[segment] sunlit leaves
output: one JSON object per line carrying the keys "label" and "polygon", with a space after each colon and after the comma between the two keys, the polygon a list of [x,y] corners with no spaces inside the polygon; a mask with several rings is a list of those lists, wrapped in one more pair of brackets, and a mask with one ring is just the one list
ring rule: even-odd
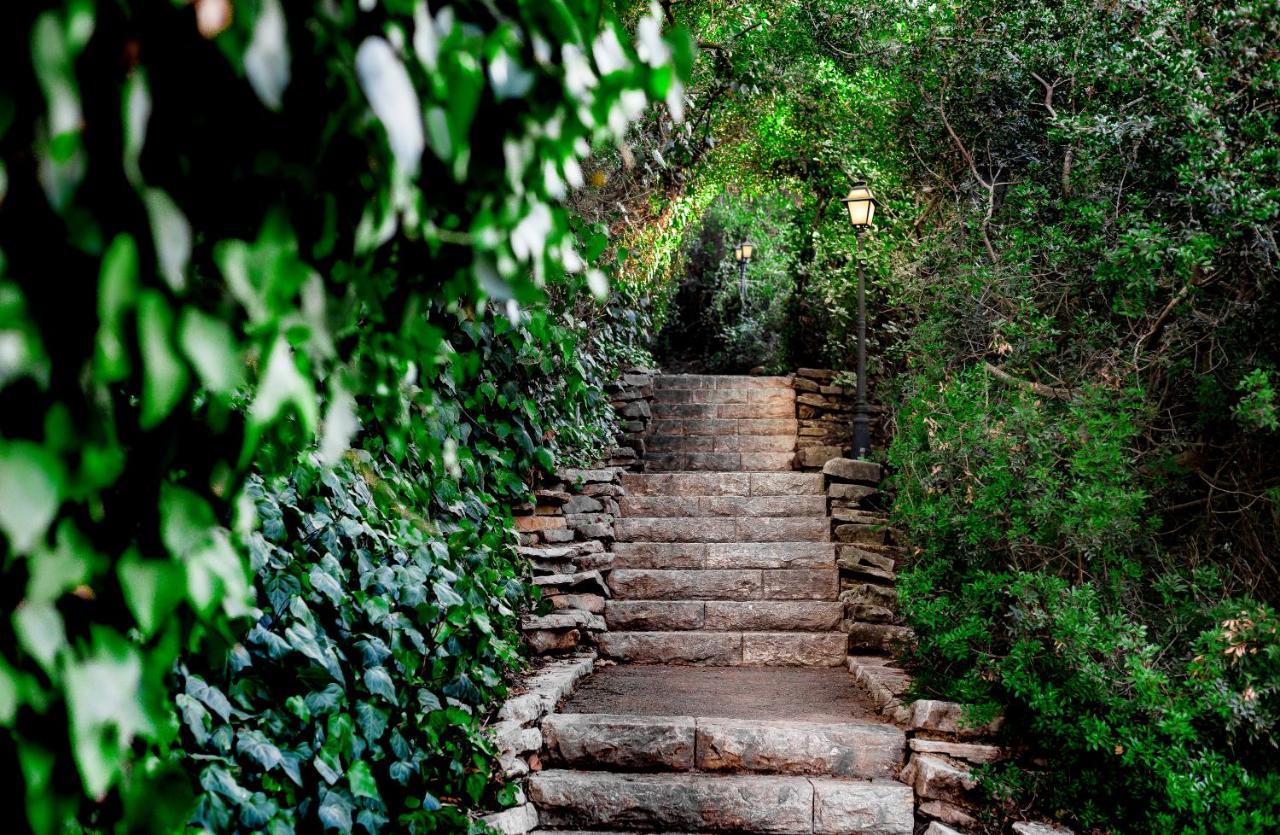
{"label": "sunlit leaves", "polygon": [[386,131],[390,147],[400,169],[407,175],[411,176],[417,173],[425,144],[421,109],[417,94],[404,66],[389,44],[381,38],[367,38],[356,52],[356,69],[360,84],[374,112]]}
{"label": "sunlit leaves", "polygon": [[265,105],[272,109],[278,109],[282,106],[283,95],[290,79],[290,56],[285,15],[280,0],[259,0],[251,41],[243,57],[245,72],[254,91]]}
{"label": "sunlit leaves", "polygon": [[140,423],[145,428],[153,427],[168,416],[180,401],[185,391],[189,376],[186,366],[179,356],[173,343],[173,313],[163,295],[156,291],[146,291],[140,296],[137,313],[138,339],[143,359],[144,377]]}
{"label": "sunlit leaves", "polygon": [[42,540],[56,513],[61,500],[65,475],[60,462],[44,447],[29,442],[0,440],[0,526],[14,551],[19,554],[28,552]]}

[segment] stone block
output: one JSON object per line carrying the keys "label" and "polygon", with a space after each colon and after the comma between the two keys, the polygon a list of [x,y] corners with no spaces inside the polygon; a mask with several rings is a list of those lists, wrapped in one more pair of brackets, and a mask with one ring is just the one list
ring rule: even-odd
{"label": "stone block", "polygon": [[[704,602],[700,600],[669,601],[638,600],[634,601],[610,601],[606,608],[605,619],[611,629],[626,631],[672,631],[691,630],[704,628]],[[708,626],[720,630],[722,626]]]}
{"label": "stone block", "polygon": [[726,564],[713,566],[709,565],[707,560],[708,548],[714,547],[705,543],[681,543],[615,542],[613,546],[614,564],[615,569],[677,569],[755,567],[749,565],[735,566]]}
{"label": "stone block", "polygon": [[725,666],[736,666],[742,663],[742,633],[692,632],[631,632],[615,631],[603,633],[598,637],[600,651],[607,656],[636,663],[656,663]]}
{"label": "stone block", "polygon": [[762,571],[763,591],[762,598],[774,600],[836,600],[838,591],[838,572],[834,569],[780,569]]}
{"label": "stone block", "polygon": [[920,815],[931,818],[949,825],[966,829],[980,829],[980,823],[975,817],[962,807],[941,801],[932,800],[920,803],[918,809]]}
{"label": "stone block", "polygon": [[697,722],[697,768],[706,771],[739,771],[869,778],[891,778],[896,774],[903,756],[905,741],[902,731],[889,726],[851,723],[828,724],[784,720],[710,719],[699,718]]}
{"label": "stone block", "polygon": [[855,622],[848,625],[850,651],[876,651],[892,654],[900,644],[910,642],[914,635],[909,627],[885,624]]}
{"label": "stone block", "polygon": [[834,566],[835,548],[831,543],[819,542],[745,542],[741,543],[710,543],[705,546],[704,561],[705,568],[728,569],[732,568],[745,569],[807,569],[830,568]]}
{"label": "stone block", "polygon": [[737,534],[736,519],[688,517],[658,518],[624,518],[615,521],[615,534],[617,539],[624,542],[642,541],[651,542],[720,542],[735,541]]}
{"label": "stone block", "polygon": [[1003,717],[998,716],[988,723],[977,726],[966,717],[966,705],[954,702],[939,700],[920,700],[913,703],[910,724],[912,730],[949,735],[959,738],[979,738],[993,736],[1003,724]]}
{"label": "stone block", "polygon": [[609,583],[614,595],[620,599],[645,600],[707,600],[720,599],[743,600],[760,598],[762,587],[761,571],[752,570],[699,570],[615,569],[611,574]]}
{"label": "stone block", "polygon": [[737,519],[736,536],[732,541],[744,542],[826,542],[830,539],[829,524],[825,516],[807,516],[803,517],[758,517]]}
{"label": "stone block", "polygon": [[897,782],[883,781],[868,782],[832,779],[812,778],[814,797],[812,832],[824,835],[846,835],[853,832],[862,835],[911,835],[914,829],[914,800],[910,787]]}
{"label": "stone block", "polygon": [[878,484],[881,479],[881,469],[879,464],[864,460],[844,458],[837,458],[827,462],[823,467],[823,473],[834,479],[870,485]]}
{"label": "stone block", "polygon": [[[538,807],[543,827],[654,831],[670,833],[700,831],[739,831],[765,833],[795,833],[812,831],[814,808],[814,788],[809,778],[755,775],[714,776],[699,774],[629,774],[551,770],[530,776],[529,797]],[[875,830],[876,834],[901,835],[895,830]]]}
{"label": "stone block", "polygon": [[525,532],[536,532],[551,529],[561,529],[566,527],[566,519],[561,516],[535,516],[520,516],[514,517],[515,526],[518,531]]}
{"label": "stone block", "polygon": [[820,633],[794,632],[745,632],[742,637],[742,664],[762,666],[800,666],[837,667],[843,664],[847,653],[845,636],[842,632]]}
{"label": "stone block", "polygon": [[538,816],[535,807],[528,802],[505,810],[484,816],[482,820],[488,827],[504,835],[524,835],[533,831],[538,825]]}
{"label": "stone block", "polygon": [[1072,830],[1060,825],[1036,822],[1019,822],[1012,824],[1012,832],[1016,835],[1072,835]]}
{"label": "stone block", "polygon": [[943,755],[975,764],[987,764],[1001,761],[1009,757],[1008,749],[994,745],[915,738],[910,743],[911,751]]}
{"label": "stone block", "polygon": [[886,528],[880,524],[843,523],[836,526],[834,532],[836,540],[843,543],[878,545],[885,544],[888,540],[888,533]]}
{"label": "stone block", "polygon": [[548,757],[551,762],[569,766],[634,770],[687,771],[694,767],[695,723],[693,717],[586,714],[552,714],[542,722],[542,732]]}
{"label": "stone block", "polygon": [[565,652],[577,649],[581,643],[582,638],[581,633],[577,628],[566,630],[530,630],[523,633],[526,641],[534,654],[543,654],[555,652]]}
{"label": "stone block", "polygon": [[973,793],[977,785],[968,768],[958,763],[939,756],[916,753],[911,758],[900,778],[913,788],[920,799],[937,800],[958,805],[972,805]]}
{"label": "stone block", "polygon": [[583,514],[598,513],[603,510],[603,504],[595,498],[587,495],[574,495],[565,503],[563,509],[566,514]]}
{"label": "stone block", "polygon": [[798,466],[808,468],[822,468],[830,459],[839,459],[844,453],[844,449],[837,445],[815,445],[811,446],[801,444],[796,452],[796,461]]}
{"label": "stone block", "polygon": [[[753,473],[749,474],[749,495],[756,496],[822,495],[823,491],[823,482],[821,474],[789,472],[780,472],[776,473]],[[735,493],[737,495],[747,495],[747,490]]]}
{"label": "stone block", "polygon": [[[707,629],[726,631],[796,631],[827,632],[839,629],[842,618],[842,603],[820,601],[759,601],[709,601],[705,603],[704,624]],[[671,627],[676,628],[699,628],[695,627]]]}

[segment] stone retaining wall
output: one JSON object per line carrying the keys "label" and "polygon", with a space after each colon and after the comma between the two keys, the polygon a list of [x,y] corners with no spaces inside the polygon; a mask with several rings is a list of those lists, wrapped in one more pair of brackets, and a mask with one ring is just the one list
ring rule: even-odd
{"label": "stone retaining wall", "polygon": [[[853,386],[838,384],[839,372],[828,369],[798,368],[793,376],[792,385],[796,392],[796,416],[798,423],[798,435],[796,455],[796,469],[812,471],[821,469],[828,460],[852,454],[852,423],[857,393]],[[885,441],[881,427],[884,408],[878,404],[871,404],[869,408],[873,445],[880,446]]]}

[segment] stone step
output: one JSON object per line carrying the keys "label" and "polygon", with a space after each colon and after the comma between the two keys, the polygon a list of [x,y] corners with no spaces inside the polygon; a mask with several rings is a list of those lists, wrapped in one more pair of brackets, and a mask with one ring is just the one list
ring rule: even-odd
{"label": "stone step", "polygon": [[836,833],[862,835],[910,835],[914,825],[912,790],[898,782],[773,775],[711,775],[696,773],[654,774],[625,774],[554,769],[535,773],[529,779],[529,797],[538,809],[540,826],[553,828],[620,829],[670,833],[677,832]]}
{"label": "stone step", "polygon": [[796,436],[779,434],[756,435],[744,434],[707,434],[685,435],[651,434],[646,437],[646,458],[654,453],[691,452],[795,452]]}
{"label": "stone step", "polygon": [[905,732],[892,726],[862,722],[826,723],[754,719],[566,713],[547,716],[542,727],[547,762],[560,766],[590,770],[742,772],[873,778],[893,778],[904,761],[906,746]]}
{"label": "stone step", "polygon": [[713,405],[736,404],[765,404],[784,403],[794,406],[796,398],[794,391],[786,387],[764,387],[737,386],[726,387],[687,389],[655,389],[653,404],[694,404]]}
{"label": "stone step", "polygon": [[610,573],[607,583],[612,596],[617,599],[646,600],[838,600],[838,570],[832,569],[616,569]]}
{"label": "stone step", "polygon": [[783,471],[791,470],[795,452],[660,452],[646,453],[644,460],[646,470],[657,472],[713,471],[722,472]]}
{"label": "stone step", "polygon": [[799,517],[718,517],[712,518],[690,516],[686,517],[623,517],[614,522],[614,534],[617,541],[624,542],[777,542],[828,541],[830,534],[829,524],[825,516]]}
{"label": "stone step", "polygon": [[752,388],[793,390],[790,376],[707,375],[681,374],[663,374],[654,376],[654,390],[726,388]]}
{"label": "stone step", "polygon": [[844,605],[838,602],[820,601],[713,601],[695,600],[623,600],[607,602],[604,617],[609,628],[624,631],[677,631],[705,629],[715,631],[793,631],[816,632],[831,631],[840,629]]}
{"label": "stone step", "polygon": [[621,482],[627,496],[765,496],[824,495],[823,476],[819,473],[783,472],[737,472],[733,473],[622,473]]}
{"label": "stone step", "polygon": [[847,636],[842,632],[725,632],[699,631],[656,632],[612,631],[598,634],[598,645],[602,654],[615,659],[642,664],[685,664],[715,666],[799,666],[832,667],[844,665],[847,654]]}
{"label": "stone step", "polygon": [[622,517],[778,517],[827,516],[826,499],[820,495],[798,496],[624,496],[616,499]]}
{"label": "stone step", "polygon": [[681,543],[615,542],[612,565],[616,569],[737,569],[830,568],[835,566],[835,547],[833,543],[814,542]]}
{"label": "stone step", "polygon": [[647,429],[653,435],[697,436],[710,435],[722,436],[727,435],[778,435],[796,437],[799,432],[799,421],[793,418],[734,418],[694,417],[696,418],[654,419]]}
{"label": "stone step", "polygon": [[649,404],[649,415],[656,420],[697,419],[796,419],[796,407],[794,402],[779,398],[773,400],[742,403],[678,403],[655,401]]}

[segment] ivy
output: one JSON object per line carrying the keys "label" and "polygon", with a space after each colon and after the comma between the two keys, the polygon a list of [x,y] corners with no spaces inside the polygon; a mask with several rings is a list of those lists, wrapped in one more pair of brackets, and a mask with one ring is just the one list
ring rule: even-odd
{"label": "ivy", "polygon": [[651,101],[681,102],[687,37],[663,34],[653,14],[635,38],[596,2],[213,2],[48,0],[5,8],[0,37],[0,544],[9,616],[0,627],[0,723],[32,829],[173,830],[198,802],[197,820],[209,829],[452,828],[494,789],[476,715],[514,662],[510,617],[523,587],[506,558],[505,508],[521,500],[532,472],[603,447],[613,431],[601,385],[616,359],[596,322],[609,280],[581,242],[599,230],[575,227],[562,203],[593,146],[614,144]]}

